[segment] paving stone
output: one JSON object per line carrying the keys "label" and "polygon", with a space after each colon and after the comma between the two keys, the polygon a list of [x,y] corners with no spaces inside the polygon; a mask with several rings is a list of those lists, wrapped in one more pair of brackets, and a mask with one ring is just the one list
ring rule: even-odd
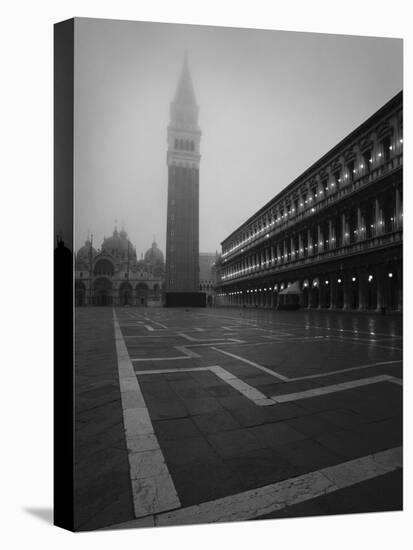
{"label": "paving stone", "polygon": [[209,443],[203,436],[186,439],[184,445],[173,440],[166,440],[160,441],[162,451],[165,457],[168,466],[175,465],[186,465],[193,461],[212,461],[219,460],[219,456],[213,449]]}
{"label": "paving stone", "polygon": [[291,442],[301,440],[307,438],[304,434],[294,429],[285,422],[274,422],[276,423],[266,424],[252,428],[251,429],[258,438],[268,447],[277,448],[281,445],[285,445]]}
{"label": "paving stone", "polygon": [[314,414],[286,420],[286,423],[294,429],[309,437],[336,431],[340,428],[329,420],[329,414],[319,414]]}
{"label": "paving stone", "polygon": [[231,494],[235,494],[243,490],[244,484],[230,467],[218,458],[210,459],[205,458],[202,460],[193,460],[187,463],[183,466],[172,465],[170,471],[181,502],[183,506],[189,506],[221,498]]}
{"label": "paving stone", "polygon": [[250,451],[267,447],[264,443],[257,438],[250,430],[244,429],[238,429],[209,435],[208,440],[214,450],[223,458],[243,456]]}
{"label": "paving stone", "polygon": [[250,404],[245,396],[243,396],[238,392],[234,390],[233,395],[229,397],[224,397],[218,398],[219,403],[227,410],[231,411],[232,409],[241,408],[245,406]]}
{"label": "paving stone", "polygon": [[156,421],[154,423],[155,432],[160,441],[167,440],[181,440],[190,437],[199,437],[200,435],[199,431],[194,422],[188,418],[181,418],[179,419]]}
{"label": "paving stone", "polygon": [[224,383],[217,385],[213,386],[209,386],[207,389],[209,395],[219,398],[235,396],[237,393],[232,387],[225,383]]}
{"label": "paving stone", "polygon": [[288,419],[301,417],[307,415],[308,411],[299,405],[294,403],[289,403],[287,404],[277,404],[273,406],[265,407],[264,412],[267,422],[270,423]]}
{"label": "paving stone", "polygon": [[212,397],[202,397],[195,399],[185,399],[185,407],[187,408],[189,415],[193,416],[216,411],[222,409],[222,405],[220,403],[216,398]]}
{"label": "paving stone", "polygon": [[317,442],[310,439],[305,439],[282,444],[274,443],[273,447],[279,457],[285,460],[299,469],[300,474],[318,470],[325,467],[337,464],[343,461],[342,457],[337,453],[324,447]]}
{"label": "paving stone", "polygon": [[176,400],[176,398],[172,401],[156,402],[155,400],[147,401],[148,408],[150,412],[150,415],[153,421],[177,418],[183,418],[189,416],[189,412],[182,402]]}
{"label": "paving stone", "polygon": [[345,458],[350,459],[366,455],[397,446],[401,444],[401,430],[397,428],[397,423],[382,421],[384,422],[373,423],[367,424],[353,430],[341,430],[336,432],[315,437],[314,439],[324,447]]}
{"label": "paving stone", "polygon": [[230,412],[240,426],[245,427],[261,425],[267,421],[268,417],[266,413],[266,407],[259,407],[254,404],[245,404],[244,407],[234,408],[230,409]]}
{"label": "paving stone", "polygon": [[193,419],[196,424],[201,432],[205,434],[215,433],[223,431],[232,430],[240,427],[239,423],[238,423],[230,413],[222,409],[217,411],[212,412],[194,416]]}
{"label": "paving stone", "polygon": [[242,482],[245,491],[247,490],[277,482],[297,475],[298,468],[281,457],[272,450],[267,448],[258,448],[243,453],[237,456],[226,457],[225,461],[231,471],[238,475]]}

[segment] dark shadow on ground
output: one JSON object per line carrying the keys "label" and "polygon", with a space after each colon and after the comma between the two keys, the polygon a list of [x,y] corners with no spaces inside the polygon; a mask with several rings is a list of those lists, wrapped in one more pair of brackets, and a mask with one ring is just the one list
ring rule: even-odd
{"label": "dark shadow on ground", "polygon": [[49,525],[53,525],[53,509],[51,508],[25,508],[24,511],[25,512],[49,524]]}

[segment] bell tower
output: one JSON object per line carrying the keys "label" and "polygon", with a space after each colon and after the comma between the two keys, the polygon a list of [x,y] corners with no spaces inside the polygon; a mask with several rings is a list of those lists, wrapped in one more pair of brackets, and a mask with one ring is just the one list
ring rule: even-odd
{"label": "bell tower", "polygon": [[175,96],[170,106],[170,122],[167,132],[168,199],[167,210],[166,267],[166,293],[192,293],[199,292],[199,183],[200,145],[201,132],[198,125],[198,117],[199,109],[197,105],[186,53]]}

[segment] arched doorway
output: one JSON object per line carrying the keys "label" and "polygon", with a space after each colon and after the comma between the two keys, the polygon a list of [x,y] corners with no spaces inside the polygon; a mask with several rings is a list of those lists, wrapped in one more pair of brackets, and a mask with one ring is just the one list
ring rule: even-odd
{"label": "arched doorway", "polygon": [[111,281],[104,277],[100,277],[94,281],[94,290],[95,304],[99,306],[108,306],[112,304],[112,285]]}
{"label": "arched doorway", "polygon": [[148,306],[147,305],[148,295],[148,286],[144,283],[139,283],[136,288],[136,289],[137,306],[144,307]]}
{"label": "arched doorway", "polygon": [[119,304],[122,306],[128,305],[132,305],[133,301],[133,290],[131,285],[127,282],[123,282],[120,287],[119,290]]}
{"label": "arched doorway", "polygon": [[86,289],[84,283],[80,281],[76,281],[75,286],[75,305],[77,306],[81,306],[85,305],[86,301]]}

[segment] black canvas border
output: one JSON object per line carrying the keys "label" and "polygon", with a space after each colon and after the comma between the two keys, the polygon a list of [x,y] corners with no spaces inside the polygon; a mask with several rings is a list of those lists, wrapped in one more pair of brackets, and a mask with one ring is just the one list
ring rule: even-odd
{"label": "black canvas border", "polygon": [[73,196],[74,78],[74,18],[54,25],[54,247],[54,411],[54,525],[73,531],[74,527],[74,358],[73,333],[74,317],[73,294],[74,277],[73,266]]}

